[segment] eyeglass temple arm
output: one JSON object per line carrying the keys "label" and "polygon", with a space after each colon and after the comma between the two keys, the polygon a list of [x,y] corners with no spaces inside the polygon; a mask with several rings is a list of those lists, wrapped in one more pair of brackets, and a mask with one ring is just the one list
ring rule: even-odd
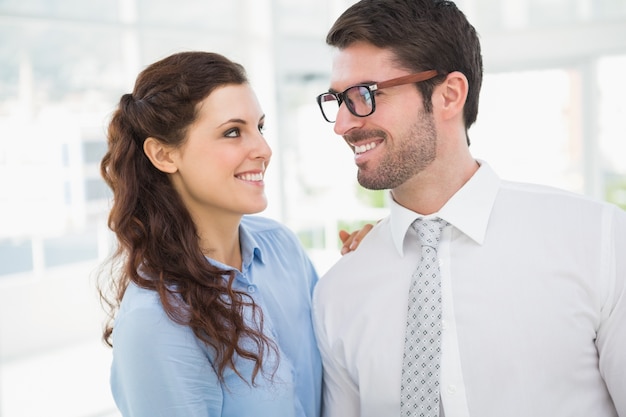
{"label": "eyeglass temple arm", "polygon": [[414,83],[424,81],[433,78],[439,74],[436,70],[429,70],[396,78],[386,81],[375,84],[369,88],[371,88],[374,90],[379,89],[390,87],[397,86],[410,83]]}

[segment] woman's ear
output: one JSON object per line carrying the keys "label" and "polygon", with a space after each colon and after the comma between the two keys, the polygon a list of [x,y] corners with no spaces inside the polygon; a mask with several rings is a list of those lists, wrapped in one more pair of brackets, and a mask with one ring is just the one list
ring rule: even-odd
{"label": "woman's ear", "polygon": [[443,116],[445,119],[453,118],[459,115],[463,116],[463,109],[466,101],[469,88],[467,78],[461,72],[455,71],[449,74],[444,82],[439,87],[441,92],[442,104],[441,108]]}
{"label": "woman's ear", "polygon": [[153,165],[162,172],[169,173],[173,173],[177,171],[177,167],[174,162],[172,155],[175,149],[152,137],[148,137],[144,142],[143,148],[144,152]]}

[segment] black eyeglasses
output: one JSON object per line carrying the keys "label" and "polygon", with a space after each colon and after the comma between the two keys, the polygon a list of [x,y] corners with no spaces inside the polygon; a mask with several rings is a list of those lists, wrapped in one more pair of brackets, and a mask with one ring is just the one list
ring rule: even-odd
{"label": "black eyeglasses", "polygon": [[380,89],[412,83],[422,82],[433,78],[438,75],[437,70],[430,70],[399,77],[378,83],[354,85],[339,93],[335,92],[326,92],[317,96],[317,102],[324,118],[330,123],[335,123],[337,113],[341,104],[345,102],[350,113],[358,117],[365,117],[371,115],[376,110],[375,101],[375,92]]}

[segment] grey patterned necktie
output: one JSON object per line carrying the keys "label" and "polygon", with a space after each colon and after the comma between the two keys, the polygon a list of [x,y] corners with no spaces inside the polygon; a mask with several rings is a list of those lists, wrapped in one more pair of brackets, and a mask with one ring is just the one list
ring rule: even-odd
{"label": "grey patterned necktie", "polygon": [[421,247],[421,260],[413,276],[409,293],[409,299],[401,384],[401,417],[439,417],[440,390],[439,386],[441,343],[441,280],[437,252],[441,231],[447,223],[439,218],[429,220],[418,218],[411,226],[416,230]]}

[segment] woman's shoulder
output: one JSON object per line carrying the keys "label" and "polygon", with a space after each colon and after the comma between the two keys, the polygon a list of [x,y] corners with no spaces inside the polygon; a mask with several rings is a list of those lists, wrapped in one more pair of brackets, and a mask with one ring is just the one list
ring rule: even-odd
{"label": "woman's shoulder", "polygon": [[160,302],[159,297],[156,291],[149,289],[140,287],[133,282],[130,282],[124,293],[121,306],[121,311],[128,312],[135,310],[142,310],[146,309],[153,310],[161,310],[162,306]]}
{"label": "woman's shoulder", "polygon": [[157,292],[153,290],[139,287],[135,283],[130,283],[124,294],[120,308],[116,315],[113,333],[114,343],[118,343],[122,340],[138,343],[138,339],[144,339],[151,343],[164,338],[181,337],[186,338],[191,330],[186,326],[173,321],[166,313]]}
{"label": "woman's shoulder", "polygon": [[279,231],[288,230],[286,226],[278,221],[270,218],[256,215],[247,215],[242,218],[241,224],[245,227],[252,232]]}
{"label": "woman's shoulder", "polygon": [[295,234],[286,226],[278,221],[270,218],[254,215],[243,216],[241,223],[242,227],[249,233],[256,238],[266,236],[275,239],[286,239],[290,241],[296,238]]}
{"label": "woman's shoulder", "polygon": [[301,250],[301,246],[296,234],[286,226],[278,221],[273,219],[255,215],[243,216],[241,226],[254,242],[262,248],[267,247],[279,248],[296,252]]}

